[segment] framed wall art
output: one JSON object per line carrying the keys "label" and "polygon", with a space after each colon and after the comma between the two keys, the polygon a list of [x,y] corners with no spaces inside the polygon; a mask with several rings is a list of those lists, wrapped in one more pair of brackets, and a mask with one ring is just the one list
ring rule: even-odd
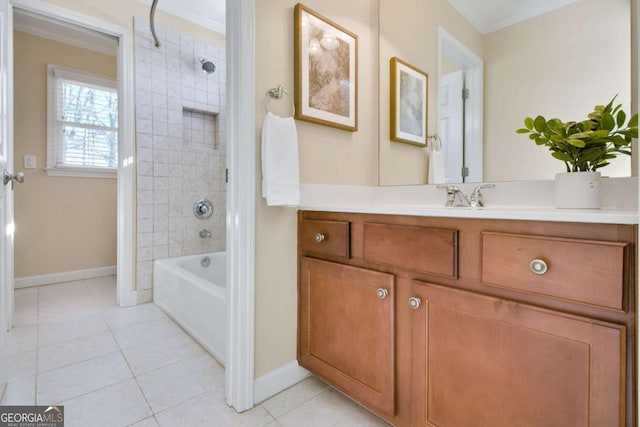
{"label": "framed wall art", "polygon": [[423,146],[427,145],[428,92],[428,74],[394,56],[390,61],[390,95],[391,99],[390,106],[390,140]]}
{"label": "framed wall art", "polygon": [[301,120],[351,131],[357,131],[357,36],[346,29],[320,15],[301,4],[296,4],[294,11],[295,118]]}

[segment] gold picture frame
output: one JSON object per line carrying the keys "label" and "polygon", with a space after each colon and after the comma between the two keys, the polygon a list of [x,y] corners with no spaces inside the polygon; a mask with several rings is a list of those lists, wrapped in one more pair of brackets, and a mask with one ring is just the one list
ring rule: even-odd
{"label": "gold picture frame", "polygon": [[355,132],[357,128],[358,107],[357,102],[357,46],[358,36],[299,3],[294,8],[294,36],[295,119]]}
{"label": "gold picture frame", "polygon": [[427,146],[428,94],[428,74],[412,65],[396,57],[391,57],[390,62],[390,140],[421,146]]}

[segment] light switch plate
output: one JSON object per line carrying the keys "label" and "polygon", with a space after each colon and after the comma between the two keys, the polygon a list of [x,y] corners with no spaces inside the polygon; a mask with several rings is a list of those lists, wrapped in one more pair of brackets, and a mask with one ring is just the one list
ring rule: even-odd
{"label": "light switch plate", "polygon": [[35,169],[36,167],[36,155],[24,155],[24,166],[22,166],[26,169]]}

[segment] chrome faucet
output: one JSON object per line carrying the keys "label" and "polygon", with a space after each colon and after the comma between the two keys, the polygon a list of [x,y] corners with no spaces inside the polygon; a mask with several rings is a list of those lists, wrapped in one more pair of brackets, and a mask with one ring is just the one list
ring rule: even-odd
{"label": "chrome faucet", "polygon": [[475,208],[484,207],[483,196],[481,190],[495,187],[495,184],[482,184],[475,187],[469,199],[456,185],[440,185],[436,187],[439,189],[445,189],[447,192],[447,200],[444,207],[468,207]]}
{"label": "chrome faucet", "polygon": [[453,185],[440,185],[436,187],[439,189],[445,189],[447,192],[447,200],[444,207],[471,207],[471,202],[467,197],[457,186]]}
{"label": "chrome faucet", "polygon": [[474,189],[471,195],[470,200],[470,206],[473,208],[484,207],[483,196],[481,192],[482,189],[494,188],[496,184],[481,184]]}
{"label": "chrome faucet", "polygon": [[208,229],[204,229],[199,232],[199,237],[203,239],[208,238],[208,239],[212,238],[212,234],[211,231],[207,230]]}

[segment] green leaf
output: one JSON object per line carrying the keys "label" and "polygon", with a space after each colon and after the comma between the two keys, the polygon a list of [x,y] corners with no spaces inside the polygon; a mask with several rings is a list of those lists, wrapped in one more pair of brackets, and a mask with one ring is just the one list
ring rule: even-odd
{"label": "green leaf", "polygon": [[529,129],[521,128],[516,130],[516,133],[520,134],[524,134],[529,133],[532,131]]}
{"label": "green leaf", "polygon": [[542,133],[544,130],[546,122],[545,118],[542,116],[537,116],[535,120],[534,121],[534,127],[537,132]]}
{"label": "green leaf", "polygon": [[567,141],[567,143],[575,147],[582,148],[584,148],[586,145],[585,141],[584,141],[580,139],[568,138]]}
{"label": "green leaf", "polygon": [[602,130],[597,130],[592,133],[591,137],[596,138],[602,138],[608,136],[610,132],[609,130],[601,129]]}
{"label": "green leaf", "polygon": [[570,156],[565,153],[559,152],[553,152],[552,155],[555,158],[566,162],[570,162],[573,160]]}
{"label": "green leaf", "polygon": [[577,139],[591,137],[593,136],[594,131],[588,131],[584,132],[581,132],[572,134],[567,137],[569,138],[575,138]]}
{"label": "green leaf", "polygon": [[617,135],[615,135],[611,137],[611,140],[615,146],[626,146],[630,143],[626,139],[621,136]]}
{"label": "green leaf", "polygon": [[530,130],[534,129],[533,128],[534,122],[532,118],[530,117],[526,117],[524,121],[525,127]]}
{"label": "green leaf", "polygon": [[617,115],[617,125],[619,128],[623,126],[625,122],[626,118],[626,114],[624,111],[620,110]]}
{"label": "green leaf", "polygon": [[536,140],[537,137],[538,139],[538,135],[533,133],[532,132],[529,136],[530,140]]}
{"label": "green leaf", "polygon": [[535,141],[536,145],[545,145],[547,142],[544,138],[540,137],[541,138],[536,138]]}
{"label": "green leaf", "polygon": [[560,135],[551,135],[550,139],[551,139],[552,142],[560,143],[558,142],[564,142],[566,138]]}
{"label": "green leaf", "polygon": [[601,123],[601,127],[606,130],[608,131],[612,131],[615,126],[615,122],[613,117],[610,113],[606,112],[602,114]]}
{"label": "green leaf", "polygon": [[601,155],[602,151],[598,148],[591,148],[593,149],[588,149],[583,152],[580,157],[581,162],[582,161],[586,161],[590,162],[595,160]]}
{"label": "green leaf", "polygon": [[630,128],[637,127],[638,125],[638,114],[634,114],[629,121],[630,122],[626,125]]}

